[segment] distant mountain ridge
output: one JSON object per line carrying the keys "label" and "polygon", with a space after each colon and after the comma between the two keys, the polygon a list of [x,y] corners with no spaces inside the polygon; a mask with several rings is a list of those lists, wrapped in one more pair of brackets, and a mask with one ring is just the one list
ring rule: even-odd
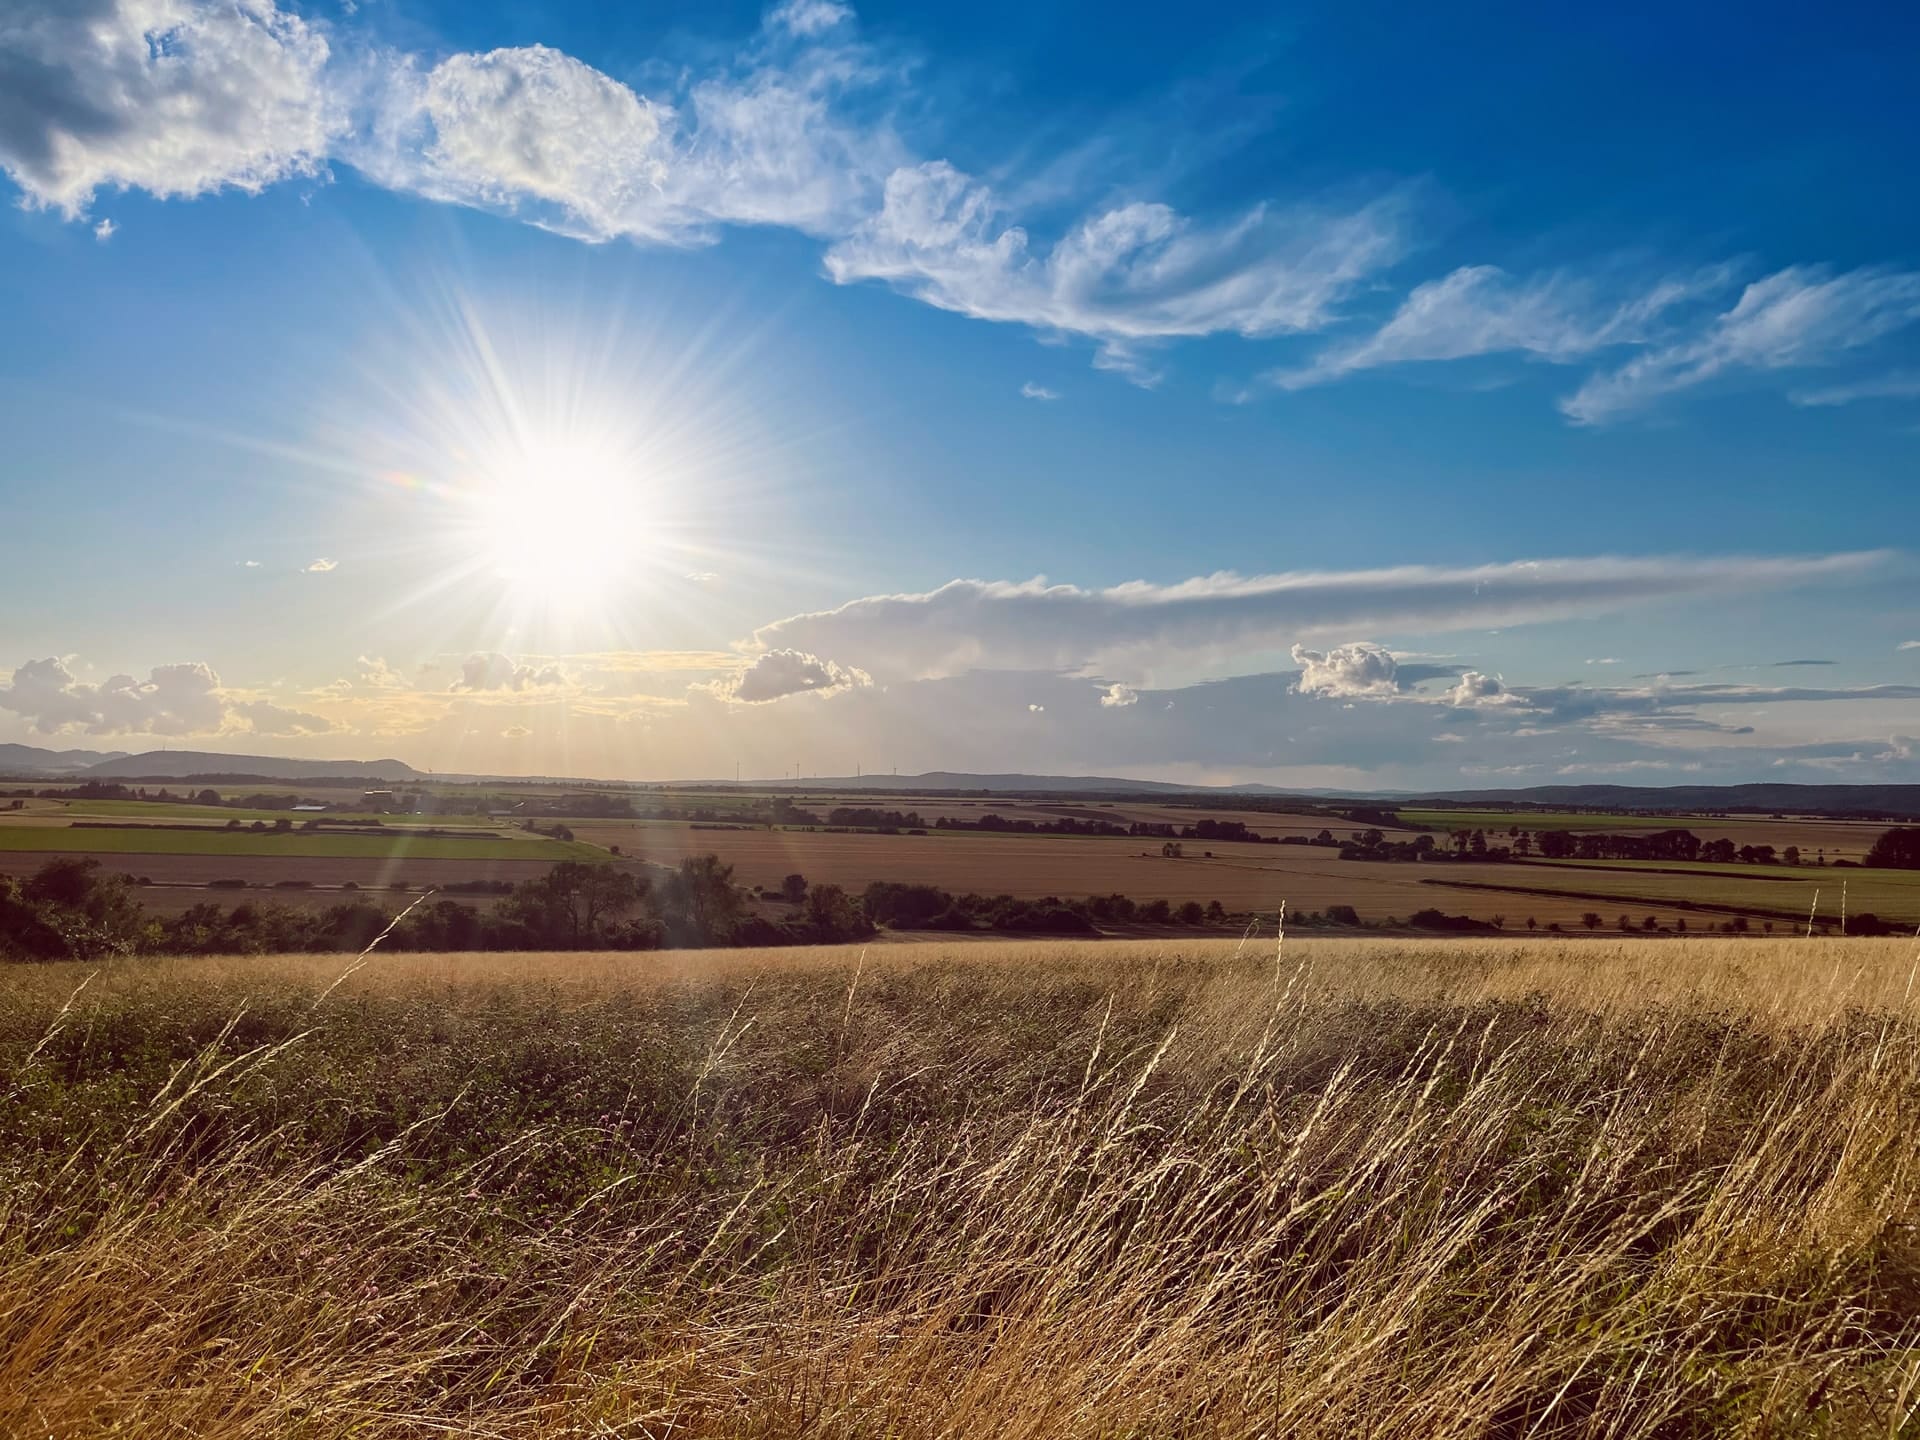
{"label": "distant mountain ridge", "polygon": [[[1372,805],[1498,806],[1660,812],[1695,811],[1789,812],[1920,817],[1920,785],[1798,784],[1766,783],[1656,787],[1596,784],[1425,791],[1342,791],[1286,788],[1257,783],[1212,786],[1112,777],[934,771],[908,775],[870,774],[740,782],[742,788],[798,792],[951,793],[1025,795],[1193,795],[1297,798],[1304,803],[1348,801]],[[604,785],[610,782],[554,776],[431,775],[396,759],[311,760],[179,750],[128,753],[49,749],[0,743],[0,776],[23,779],[182,780],[209,775],[285,781],[362,778],[392,783],[429,780]],[[621,783],[639,786],[667,783],[732,787],[731,781],[664,782],[635,780]]]}
{"label": "distant mountain ridge", "polygon": [[55,750],[13,743],[0,743],[0,774],[30,776],[71,774],[87,769],[102,762],[122,758],[127,752],[103,752],[79,749]]}
{"label": "distant mountain ridge", "polygon": [[1654,787],[1605,785],[1543,786],[1522,789],[1433,792],[1399,797],[1400,803],[1431,801],[1464,805],[1479,804],[1558,806],[1585,809],[1658,810],[1722,810],[1842,813],[1876,812],[1906,816],[1920,816],[1920,785],[1753,783],[1749,784]]}
{"label": "distant mountain ridge", "polygon": [[425,774],[396,759],[331,761],[297,759],[192,751],[170,750],[120,756],[92,766],[80,773],[88,780],[153,779],[183,779],[199,776],[232,775],[281,780],[308,780],[363,777],[388,781],[425,780]]}

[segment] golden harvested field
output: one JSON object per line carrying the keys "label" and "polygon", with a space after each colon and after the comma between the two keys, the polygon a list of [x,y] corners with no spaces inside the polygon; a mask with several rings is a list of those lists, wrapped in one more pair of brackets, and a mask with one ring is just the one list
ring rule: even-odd
{"label": "golden harvested field", "polygon": [[[366,890],[403,882],[416,891],[451,882],[479,880],[505,880],[515,883],[549,873],[551,862],[490,859],[422,859],[407,857],[376,859],[334,859],[314,857],[215,856],[183,854],[99,855],[103,871],[149,877],[159,885],[203,885],[213,879],[236,878],[258,886],[269,886],[282,879],[304,879],[317,886],[336,886],[349,880]],[[0,852],[0,874],[28,875],[55,856],[47,852]]]}
{"label": "golden harvested field", "polygon": [[1289,940],[1285,943],[984,944],[770,952],[257,958],[11,968],[0,980],[0,1434],[13,1435],[683,1437],[1522,1437],[1905,1436],[1920,1413],[1920,997],[1912,945],[1885,941],[1489,943]]}
{"label": "golden harvested field", "polygon": [[[713,852],[734,865],[741,881],[771,887],[790,871],[857,890],[873,880],[933,884],[957,893],[1009,894],[1018,898],[1123,893],[1137,900],[1218,900],[1230,910],[1274,912],[1283,899],[1295,914],[1347,903],[1372,923],[1430,907],[1483,919],[1503,915],[1511,926],[1573,922],[1597,909],[1610,927],[1623,906],[1637,923],[1650,913],[1667,926],[1690,912],[1676,902],[1686,901],[1762,915],[1774,911],[1805,917],[1816,889],[1823,890],[1821,914],[1838,917],[1842,876],[1857,899],[1851,909],[1920,924],[1920,873],[1780,867],[1701,867],[1687,876],[1663,875],[1621,866],[1399,864],[1341,861],[1329,848],[1185,841],[1185,858],[1163,858],[1156,841],[955,833],[914,836],[764,829],[700,829],[685,825],[579,822],[574,831],[581,840],[621,846],[622,855],[670,865],[687,855]],[[1689,923],[1717,923],[1728,916],[1710,910]],[[1582,892],[1569,897],[1544,893],[1555,889]]]}

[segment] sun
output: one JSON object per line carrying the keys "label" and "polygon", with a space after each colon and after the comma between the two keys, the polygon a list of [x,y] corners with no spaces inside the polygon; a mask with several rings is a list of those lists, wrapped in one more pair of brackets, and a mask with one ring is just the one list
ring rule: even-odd
{"label": "sun", "polygon": [[586,442],[542,441],[515,447],[516,453],[488,466],[474,494],[476,538],[482,553],[477,557],[523,604],[575,614],[609,604],[642,564],[647,537],[645,493],[648,484],[636,465],[607,446]]}

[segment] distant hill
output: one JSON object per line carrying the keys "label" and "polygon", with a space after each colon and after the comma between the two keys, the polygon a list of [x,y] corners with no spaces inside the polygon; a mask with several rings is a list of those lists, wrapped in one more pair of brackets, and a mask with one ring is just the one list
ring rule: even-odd
{"label": "distant hill", "polygon": [[1920,785],[1756,784],[1655,787],[1603,785],[1545,786],[1516,789],[1436,792],[1407,797],[1399,803],[1486,804],[1638,811],[1722,811],[1920,816]]}
{"label": "distant hill", "polygon": [[1165,794],[1284,797],[1316,802],[1345,801],[1376,805],[1489,805],[1629,811],[1723,811],[1920,816],[1920,785],[1849,785],[1759,784],[1656,787],[1595,784],[1502,789],[1415,792],[1341,791],[1321,789],[1292,790],[1260,784],[1205,786],[1094,776],[1057,776],[1018,774],[974,774],[936,771],[913,775],[872,775],[810,778],[804,781],[760,785],[753,788],[825,791],[865,790],[892,793],[985,791],[1000,794]]}
{"label": "distant hill", "polygon": [[66,775],[81,771],[99,763],[123,757],[127,752],[113,751],[105,752],[79,749],[53,750],[13,743],[0,744],[0,775],[27,777]]}
{"label": "distant hill", "polygon": [[88,780],[157,779],[180,779],[229,775],[281,780],[355,779],[364,777],[389,781],[425,779],[424,774],[395,759],[326,761],[189,751],[167,750],[122,756],[80,771]]}
{"label": "distant hill", "polygon": [[[1920,818],[1920,785],[1773,784],[1638,786],[1595,784],[1414,792],[1379,792],[1290,789],[1262,784],[1207,786],[1111,777],[934,771],[908,775],[877,774],[747,782],[740,788],[794,792],[868,792],[894,794],[1102,795],[1181,795],[1266,798],[1298,799],[1303,804],[1342,802],[1367,805],[1494,806],[1658,812],[1802,813]],[[136,753],[54,750],[0,743],[0,776],[115,780],[176,780],[204,777],[257,778],[267,780],[363,779],[396,782],[432,779],[462,783],[522,780],[562,784],[606,784],[569,778],[426,774],[399,760],[311,760],[175,750]],[[692,784],[726,786],[733,782],[707,781]]]}
{"label": "distant hill", "polygon": [[865,790],[884,792],[990,791],[997,793],[1178,793],[1207,788],[1160,782],[1096,776],[1060,776],[1017,774],[979,774],[937,771],[910,775],[871,775],[808,778],[800,781],[754,782],[748,788],[850,791]]}

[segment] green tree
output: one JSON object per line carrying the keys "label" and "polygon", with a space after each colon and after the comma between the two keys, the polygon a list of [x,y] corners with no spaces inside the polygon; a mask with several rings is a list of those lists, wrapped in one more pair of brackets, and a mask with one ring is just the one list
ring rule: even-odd
{"label": "green tree", "polygon": [[780,888],[782,898],[789,904],[798,905],[807,897],[808,883],[804,875],[799,873],[791,873],[783,878]]}
{"label": "green tree", "polygon": [[838,885],[820,884],[812,887],[805,896],[804,919],[813,937],[823,942],[858,938],[872,933],[874,928],[858,901]]}
{"label": "green tree", "polygon": [[1878,838],[1868,852],[1863,862],[1866,866],[1880,868],[1920,869],[1920,828],[1905,827],[1888,830]]}
{"label": "green tree", "polygon": [[522,925],[536,942],[560,948],[582,948],[603,940],[607,926],[637,906],[647,892],[639,878],[612,866],[569,861],[556,864],[546,875],[524,883],[500,906],[502,919]]}
{"label": "green tree", "polygon": [[728,939],[740,921],[743,905],[733,879],[734,869],[713,854],[685,857],[663,885],[663,898],[669,925],[693,943],[717,943]]}

